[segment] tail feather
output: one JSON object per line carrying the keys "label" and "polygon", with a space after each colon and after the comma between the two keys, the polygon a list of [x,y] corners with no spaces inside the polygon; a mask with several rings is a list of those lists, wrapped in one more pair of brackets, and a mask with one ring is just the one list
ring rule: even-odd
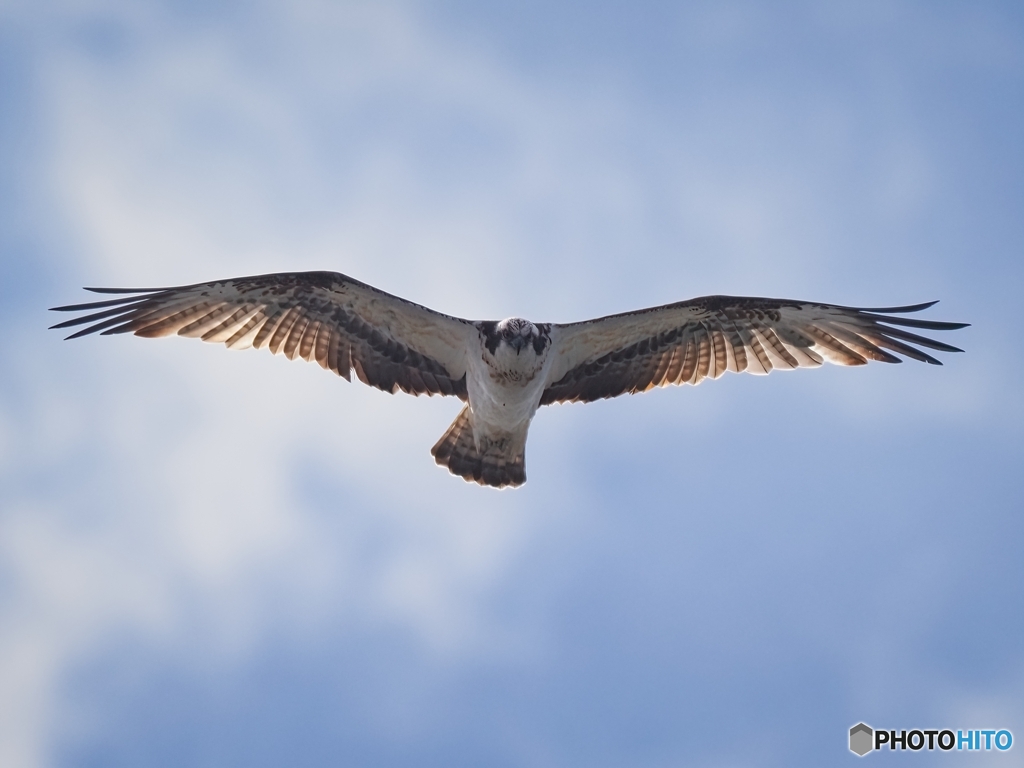
{"label": "tail feather", "polygon": [[520,433],[503,433],[496,435],[474,436],[471,408],[467,404],[445,433],[431,450],[437,464],[448,468],[451,473],[462,477],[466,480],[493,487],[519,486],[526,482],[525,465],[526,428]]}

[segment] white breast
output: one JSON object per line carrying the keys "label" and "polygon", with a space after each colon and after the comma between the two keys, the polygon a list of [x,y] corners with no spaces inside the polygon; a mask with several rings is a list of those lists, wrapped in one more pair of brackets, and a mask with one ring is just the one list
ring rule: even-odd
{"label": "white breast", "polygon": [[511,430],[530,420],[537,409],[544,387],[549,359],[550,344],[539,357],[531,347],[523,349],[518,355],[507,345],[499,345],[494,356],[485,348],[482,338],[479,351],[472,356],[467,371],[467,389],[475,423],[482,423],[504,430]]}

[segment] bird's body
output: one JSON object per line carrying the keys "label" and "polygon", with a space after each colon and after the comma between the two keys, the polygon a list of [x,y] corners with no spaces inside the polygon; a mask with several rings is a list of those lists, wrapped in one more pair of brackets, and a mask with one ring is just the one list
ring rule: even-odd
{"label": "bird's body", "polygon": [[[476,323],[479,333],[476,348],[467,358],[467,387],[468,403],[452,427],[435,446],[432,452],[437,460],[457,474],[493,485],[518,485],[525,481],[525,447],[529,425],[539,406],[545,387],[552,357],[549,328],[542,330],[522,318],[510,318],[498,323]],[[477,456],[480,460],[479,471],[476,466]]]}
{"label": "bird's body", "polygon": [[467,385],[470,403],[477,418],[498,428],[510,429],[531,418],[537,409],[545,386],[550,360],[551,345],[547,330],[542,334],[535,325],[519,318],[511,318],[490,329],[491,324],[482,324],[477,352],[468,356]]}
{"label": "bird's body", "polygon": [[536,324],[521,318],[474,322],[438,313],[335,272],[306,272],[254,276],[165,289],[88,289],[102,293],[134,295],[55,309],[88,313],[53,327],[90,324],[68,338],[99,332],[106,334],[132,332],[144,338],[174,334],[221,342],[232,348],[258,347],[316,362],[349,380],[354,369],[359,380],[388,392],[454,395],[467,404],[432,450],[436,462],[465,479],[500,488],[525,483],[525,446],[530,422],[540,406],[558,402],[594,400],[671,384],[695,384],[729,371],[765,374],[772,370],[819,366],[825,359],[843,365],[861,365],[870,360],[902,362],[887,349],[924,362],[941,364],[918,347],[954,352],[960,349],[907,331],[903,327],[950,331],[965,325],[891,316],[922,310],[934,303],[881,309],[864,309],[790,300],[713,296],[570,324]]}

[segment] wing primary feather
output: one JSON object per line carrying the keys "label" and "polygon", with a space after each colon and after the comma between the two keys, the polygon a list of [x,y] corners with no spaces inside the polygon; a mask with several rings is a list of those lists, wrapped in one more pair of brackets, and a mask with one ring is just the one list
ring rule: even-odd
{"label": "wing primary feather", "polygon": [[773,328],[766,327],[760,330],[761,335],[769,345],[774,353],[778,356],[793,369],[799,368],[800,364],[798,360],[786,346],[783,341]]}
{"label": "wing primary feather", "polygon": [[115,316],[122,317],[133,311],[134,307],[128,307],[122,306],[100,312],[93,313],[70,319],[49,327],[52,329],[61,329],[98,321],[110,317]]}
{"label": "wing primary feather", "polygon": [[[143,303],[137,305],[124,307],[117,311],[109,311],[93,314],[79,320],[83,322],[90,322],[102,318],[110,318],[102,322],[96,323],[78,332],[68,336],[65,341],[98,332],[102,335],[110,335],[116,333],[123,333],[133,329],[139,318],[146,318],[154,312]],[[81,323],[67,321],[53,328],[69,327]]]}
{"label": "wing primary feather", "polygon": [[846,345],[834,336],[823,329],[810,324],[807,328],[807,333],[812,336],[822,350],[833,353],[842,364],[849,365],[863,365],[867,363],[867,359]]}
{"label": "wing primary feather", "polygon": [[970,323],[958,323],[939,321],[922,320],[914,318],[905,318],[866,314],[861,316],[869,318],[875,322],[880,322],[895,325],[918,328],[928,330],[958,330],[966,327],[970,327]]}
{"label": "wing primary feather", "polygon": [[929,308],[938,303],[938,299],[933,301],[912,305],[896,307],[868,308],[839,305],[833,305],[835,308],[854,312],[873,313],[911,313],[921,311]]}
{"label": "wing primary feather", "polygon": [[[89,310],[113,306],[130,304],[134,302],[143,302],[152,297],[148,296],[132,296],[129,297],[104,301],[83,303],[56,307],[52,307],[49,311],[60,311],[58,312]],[[124,310],[128,307],[122,307]],[[60,326],[52,326],[55,328]]]}
{"label": "wing primary feather", "polygon": [[197,304],[178,305],[150,311],[137,317],[132,320],[132,328],[138,336],[153,338],[177,332],[180,328],[192,322],[191,318],[209,311],[212,305],[211,301],[203,301]]}
{"label": "wing primary feather", "polygon": [[110,335],[102,329],[109,328],[123,322],[123,318],[119,316],[96,324],[83,329],[66,337],[65,340],[69,340],[79,338],[97,332],[102,332],[102,335]]}
{"label": "wing primary feather", "polygon": [[961,349],[945,343],[895,328],[888,328],[884,326],[879,326],[883,331],[884,334],[917,344],[941,351],[950,352],[964,352]]}
{"label": "wing primary feather", "polygon": [[901,361],[876,346],[871,334],[864,329],[845,325],[840,323],[833,322],[828,324],[828,330],[841,342],[850,347],[858,354],[868,359],[889,363],[897,363]]}
{"label": "wing primary feather", "polygon": [[862,328],[850,327],[831,322],[829,329],[835,336],[845,344],[850,345],[859,354],[864,357],[881,362],[892,363],[901,363],[900,359],[879,348],[873,336],[876,335]]}
{"label": "wing primary feather", "polygon": [[[139,326],[138,320],[133,318],[128,320],[122,324],[107,329],[101,332],[101,335],[115,335],[134,332],[135,334],[147,338],[146,329]],[[155,334],[149,334],[149,337],[155,337],[162,334]]]}
{"label": "wing primary feather", "polygon": [[877,345],[882,346],[900,353],[908,357],[916,360],[934,365],[942,365],[941,361],[924,352],[885,335],[880,334],[874,341]]}
{"label": "wing primary feather", "polygon": [[105,294],[127,294],[131,293],[138,294],[154,294],[191,288],[196,286],[182,286],[179,288],[114,288],[84,287],[83,289],[94,293]]}

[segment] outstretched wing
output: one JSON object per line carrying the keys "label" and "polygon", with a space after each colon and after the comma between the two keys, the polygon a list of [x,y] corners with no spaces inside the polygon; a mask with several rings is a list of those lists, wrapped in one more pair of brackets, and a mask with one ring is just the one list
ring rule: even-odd
{"label": "outstretched wing", "polygon": [[556,355],[540,404],[571,401],[590,401],[672,384],[696,384],[706,378],[717,378],[727,371],[766,374],[773,370],[820,366],[824,360],[843,365],[864,365],[869,359],[898,364],[902,360],[890,352],[939,366],[940,362],[917,347],[957,353],[961,349],[903,330],[900,326],[932,330],[954,330],[968,325],[891,316],[923,310],[937,302],[901,307],[863,309],[799,301],[744,297],[713,296],[572,324],[552,326],[553,351]]}
{"label": "outstretched wing", "polygon": [[385,391],[451,395],[466,399],[466,353],[479,331],[468,321],[444,315],[378,290],[357,280],[333,272],[303,272],[252,276],[164,289],[87,289],[98,293],[134,295],[109,300],[59,307],[54,310],[87,313],[52,327],[59,328],[88,325],[67,339],[98,332],[105,335],[130,332],[146,338],[176,334],[224,344],[230,348],[267,347],[273,353],[315,362],[349,380],[353,368],[361,381]]}

